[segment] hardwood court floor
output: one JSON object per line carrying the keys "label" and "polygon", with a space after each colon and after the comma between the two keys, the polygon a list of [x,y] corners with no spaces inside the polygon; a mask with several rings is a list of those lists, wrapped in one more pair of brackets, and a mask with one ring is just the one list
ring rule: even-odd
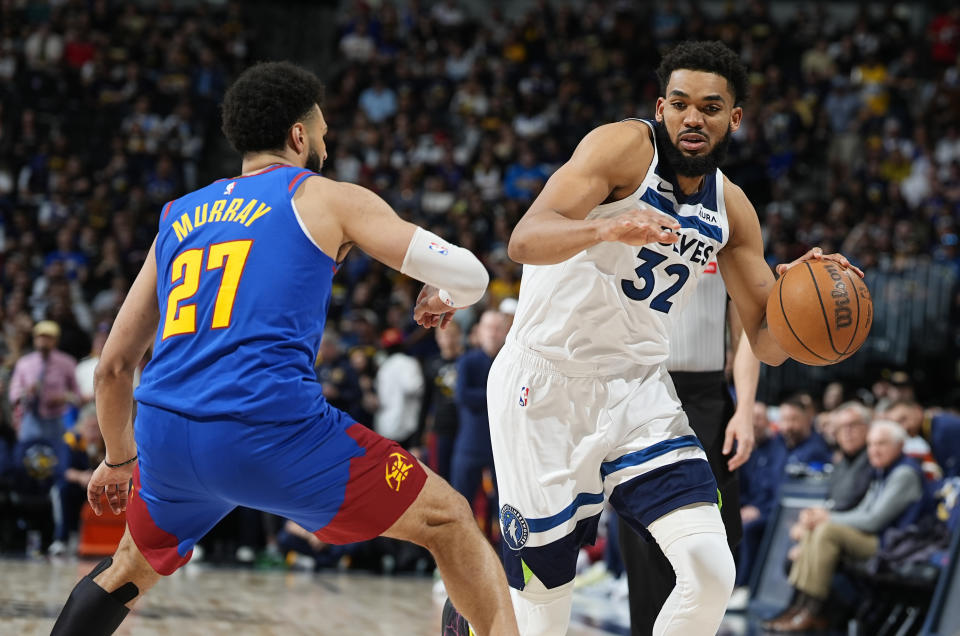
{"label": "hardwood court floor", "polygon": [[[318,574],[221,568],[190,564],[176,574],[160,581],[124,622],[116,634],[192,636],[290,635],[439,636],[442,599],[436,600],[432,594],[432,581],[429,577],[384,576],[355,573],[326,572]],[[49,634],[59,610],[77,580],[93,568],[94,562],[65,559],[46,560],[0,559],[0,634]],[[574,606],[574,623],[567,634],[571,636],[602,636],[625,633],[619,625],[609,624],[611,630],[586,626],[583,621],[604,624],[609,613],[594,606],[581,613],[579,600]]]}

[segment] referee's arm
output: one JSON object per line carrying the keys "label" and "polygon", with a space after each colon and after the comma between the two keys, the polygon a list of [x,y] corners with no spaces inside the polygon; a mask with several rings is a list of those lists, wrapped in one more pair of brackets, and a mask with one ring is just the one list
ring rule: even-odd
{"label": "referee's arm", "polygon": [[726,427],[723,451],[723,455],[730,455],[736,441],[736,451],[728,461],[729,470],[734,471],[748,461],[755,444],[753,424],[753,412],[759,377],[760,361],[753,353],[734,305],[731,301],[728,312],[731,340],[731,346],[735,352],[733,364],[733,380],[736,396],[736,411]]}

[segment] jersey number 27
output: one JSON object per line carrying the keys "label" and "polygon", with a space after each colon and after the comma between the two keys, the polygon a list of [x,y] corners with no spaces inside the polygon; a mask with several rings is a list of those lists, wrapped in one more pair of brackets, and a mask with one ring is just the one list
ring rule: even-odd
{"label": "jersey number 27", "polygon": [[[653,292],[656,279],[655,269],[668,259],[665,256],[644,246],[637,255],[642,262],[634,271],[642,284],[639,288],[634,280],[626,279],[621,279],[621,288],[627,297],[635,301],[645,301]],[[689,278],[690,271],[686,265],[675,263],[662,268],[665,273],[677,278],[672,284],[653,298],[649,304],[652,309],[665,313],[669,312],[673,304],[669,299],[680,290]]]}
{"label": "jersey number 27", "polygon": [[185,250],[174,258],[171,269],[171,284],[181,283],[172,288],[167,299],[162,339],[176,335],[196,333],[197,327],[197,309],[195,303],[181,304],[193,297],[198,291],[202,271],[223,270],[215,301],[211,324],[212,330],[230,327],[237,290],[253,240],[238,240],[208,245],[208,247]]}

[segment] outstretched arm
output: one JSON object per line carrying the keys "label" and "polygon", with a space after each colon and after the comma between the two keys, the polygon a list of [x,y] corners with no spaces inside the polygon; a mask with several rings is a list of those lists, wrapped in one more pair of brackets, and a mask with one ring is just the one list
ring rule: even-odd
{"label": "outstretched arm", "polygon": [[766,303],[775,283],[775,277],[763,257],[763,247],[760,225],[754,208],[740,188],[726,180],[724,187],[726,208],[730,227],[730,235],[727,243],[718,254],[718,264],[729,293],[733,301],[754,354],[760,361],[775,366],[782,364],[788,357],[774,339],[767,328],[765,319]]}
{"label": "outstretched arm", "polygon": [[126,297],[105,343],[96,369],[94,379],[97,416],[106,447],[105,463],[99,464],[88,484],[88,499],[96,514],[101,514],[101,494],[106,493],[111,510],[116,514],[127,508],[128,486],[134,467],[132,463],[116,468],[109,468],[106,463],[119,464],[127,461],[137,455],[132,423],[133,403],[133,377],[136,368],[155,336],[160,317],[157,299],[157,274],[154,241],[143,266]]}
{"label": "outstretched arm", "polygon": [[728,461],[728,469],[734,471],[748,461],[755,444],[753,422],[753,412],[761,362],[754,356],[748,340],[744,335],[743,328],[735,307],[731,306],[728,312],[731,337],[731,345],[735,352],[733,364],[733,379],[736,395],[736,411],[726,427],[723,454],[728,456],[734,449],[734,442],[736,442],[736,452]]}
{"label": "outstretched arm", "polygon": [[[766,324],[766,303],[775,283],[775,277],[764,259],[760,226],[755,209],[739,187],[727,180],[724,187],[726,208],[730,227],[730,238],[718,255],[718,263],[729,293],[736,307],[755,356],[762,362],[775,366],[782,364],[788,357],[773,337]],[[861,278],[864,273],[851,265],[846,258],[839,254],[823,254],[821,248],[813,248],[803,256],[788,264],[778,264],[777,271],[781,276],[790,268],[806,260],[828,259],[838,263],[843,268],[852,268]]]}
{"label": "outstretched arm", "polygon": [[679,229],[679,224],[675,220],[650,208],[631,211],[611,219],[585,219],[590,211],[603,202],[616,190],[639,182],[649,167],[653,154],[653,148],[646,125],[634,122],[620,122],[599,127],[584,137],[571,158],[551,176],[543,190],[514,229],[508,247],[509,257],[519,263],[538,265],[559,263],[602,241],[621,241],[639,245],[654,241],[673,242],[677,237],[661,228]]}
{"label": "outstretched arm", "polygon": [[486,268],[471,252],[400,218],[384,200],[370,190],[356,185],[315,177],[306,180],[296,198],[298,208],[302,211],[307,228],[323,251],[335,258],[343,253],[344,246],[355,245],[377,260],[428,285],[418,300],[415,318],[425,326],[433,326],[449,320],[454,309],[474,304],[484,295],[489,278]]}

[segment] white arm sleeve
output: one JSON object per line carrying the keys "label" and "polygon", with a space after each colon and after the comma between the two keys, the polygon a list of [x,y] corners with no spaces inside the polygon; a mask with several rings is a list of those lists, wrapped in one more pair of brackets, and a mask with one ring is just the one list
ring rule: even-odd
{"label": "white arm sleeve", "polygon": [[445,241],[438,236],[421,228],[417,227],[408,247],[400,271],[404,274],[438,288],[440,298],[450,307],[463,307],[473,304],[482,298],[489,281],[489,276],[486,269],[475,256],[468,250]]}

